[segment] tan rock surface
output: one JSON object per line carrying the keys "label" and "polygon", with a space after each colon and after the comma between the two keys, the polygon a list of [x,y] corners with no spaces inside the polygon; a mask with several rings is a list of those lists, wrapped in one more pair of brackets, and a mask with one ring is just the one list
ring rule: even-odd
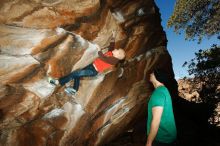
{"label": "tan rock surface", "polygon": [[201,102],[201,99],[200,94],[199,94],[202,89],[203,82],[202,84],[202,82],[194,83],[196,82],[192,80],[194,79],[181,79],[179,80],[178,81],[178,89],[180,97],[181,97],[189,101],[200,102]]}

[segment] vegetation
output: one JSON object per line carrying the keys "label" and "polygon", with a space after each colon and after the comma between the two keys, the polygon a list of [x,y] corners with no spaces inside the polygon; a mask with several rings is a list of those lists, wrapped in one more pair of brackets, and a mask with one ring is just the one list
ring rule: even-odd
{"label": "vegetation", "polygon": [[178,33],[182,30],[184,30],[186,35],[185,38],[190,40],[194,40],[195,38],[199,38],[199,43],[204,36],[205,36],[209,37],[214,35],[218,35],[219,38],[220,28],[219,22],[220,18],[220,1],[218,0],[177,0],[175,6],[174,11],[168,22],[168,27],[174,27],[174,31]]}
{"label": "vegetation", "polygon": [[[202,83],[203,84],[202,88],[199,92],[201,98],[204,102],[208,103],[210,107],[214,109],[218,108],[218,104],[220,104],[220,47],[216,45],[213,45],[210,49],[204,50],[200,50],[196,53],[195,54],[195,58],[190,61],[183,64],[183,67],[187,66],[189,74],[192,75],[193,73],[194,77],[193,82],[196,84]],[[218,111],[214,111],[214,112],[210,119],[209,118],[210,123],[211,123],[219,127],[220,127],[220,120],[219,118],[220,116]]]}
{"label": "vegetation", "polygon": [[[179,33],[184,30],[185,34],[185,38],[188,40],[193,40],[198,39],[199,42],[201,42],[202,38],[205,37],[217,36],[220,40],[220,27],[219,23],[220,17],[220,0],[177,0],[175,6],[174,11],[167,24],[168,27],[173,27],[175,32]],[[184,63],[183,66],[187,66],[189,74],[194,76],[193,82],[196,84],[203,84],[202,88],[199,94],[203,101],[207,103],[213,107],[217,105],[218,102],[220,106],[220,48],[218,45],[214,45],[210,48],[205,50],[200,50],[195,54],[195,58],[190,61]],[[218,112],[214,112],[216,118],[217,115],[217,121],[213,120],[212,123],[220,125],[220,121],[219,117]]]}
{"label": "vegetation", "polygon": [[[204,50],[200,50],[196,53],[195,54],[195,58],[188,62],[183,63],[183,67],[188,66],[188,71],[191,76],[193,74],[198,81],[202,82],[207,86],[208,84],[209,88],[211,88],[216,89],[217,87],[220,83],[220,47],[216,45],[213,45],[210,49]],[[206,93],[205,98],[210,97],[212,93],[216,93],[214,89],[214,92],[208,93]]]}

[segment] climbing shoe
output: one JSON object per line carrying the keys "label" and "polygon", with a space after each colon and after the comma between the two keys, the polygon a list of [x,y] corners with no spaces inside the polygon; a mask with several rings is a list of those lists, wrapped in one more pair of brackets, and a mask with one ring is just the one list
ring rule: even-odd
{"label": "climbing shoe", "polygon": [[75,95],[77,91],[74,89],[70,87],[68,87],[64,89],[65,92],[70,95]]}
{"label": "climbing shoe", "polygon": [[56,86],[56,84],[57,86],[59,81],[50,77],[48,77],[48,82],[51,84]]}

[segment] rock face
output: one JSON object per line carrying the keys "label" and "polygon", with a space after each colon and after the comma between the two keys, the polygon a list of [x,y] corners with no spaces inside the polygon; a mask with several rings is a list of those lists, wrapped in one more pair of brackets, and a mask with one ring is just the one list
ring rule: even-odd
{"label": "rock face", "polygon": [[192,78],[185,78],[187,79],[182,79],[178,80],[178,86],[179,96],[189,101],[193,104],[194,103],[199,103],[203,104],[207,106],[206,112],[208,112],[208,118],[206,119],[209,123],[210,124],[215,125],[220,130],[220,107],[220,103],[218,99],[220,94],[220,85],[219,85],[216,87],[214,87],[214,93],[212,89],[212,94],[208,97],[204,97],[208,95],[207,93],[210,93],[210,85],[209,85],[202,81],[198,79]]}
{"label": "rock face", "polygon": [[203,83],[202,85],[202,82],[196,83],[192,80],[194,79],[181,79],[179,80],[178,81],[178,86],[179,96],[189,101],[200,102],[201,102],[201,98],[199,92],[201,91]]}
{"label": "rock face", "polygon": [[[102,145],[107,143],[132,126],[132,122],[140,116],[146,111],[146,102],[152,90],[152,88],[148,81],[150,71],[156,67],[165,69],[173,81],[174,77],[172,69],[171,59],[167,51],[166,46],[167,40],[160,23],[161,21],[159,11],[153,0],[85,0],[81,1],[77,0],[1,0],[0,5],[0,122],[0,141],[1,145],[12,146],[40,146],[44,145],[53,146],[67,146]],[[80,87],[79,91],[75,97],[70,97],[64,93],[64,87],[55,88],[47,82],[47,77],[50,76],[57,78],[67,75],[72,69],[76,70],[84,67],[91,63],[97,56],[98,47],[103,48],[109,45],[112,30],[117,30],[116,40],[116,48],[123,48],[126,52],[126,59],[122,62],[113,70],[104,74],[91,78],[83,78]],[[60,26],[70,32],[58,33],[55,29]]]}

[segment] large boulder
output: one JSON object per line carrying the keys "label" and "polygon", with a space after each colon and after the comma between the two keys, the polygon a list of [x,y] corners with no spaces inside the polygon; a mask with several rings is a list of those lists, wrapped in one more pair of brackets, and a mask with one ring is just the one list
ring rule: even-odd
{"label": "large boulder", "polygon": [[[161,26],[161,21],[159,11],[153,0],[85,0],[81,1],[75,0],[32,0],[28,1],[24,0],[1,0],[0,5],[0,122],[0,141],[1,145],[12,146],[36,146],[49,145],[53,146],[88,145],[92,146],[105,144],[115,138],[120,134],[131,127],[133,122],[139,117],[144,114],[146,110],[147,101],[152,90],[152,86],[148,81],[150,72],[156,67],[165,69],[169,75],[170,79],[175,83],[171,60],[170,56],[166,48],[167,41],[166,36]],[[67,75],[72,70],[76,70],[84,67],[91,63],[97,56],[98,47],[103,48],[109,45],[112,30],[116,30],[117,34],[115,39],[117,48],[123,48],[126,53],[126,58],[114,70],[101,74],[96,77],[82,79],[79,91],[75,97],[71,97],[65,94],[64,87],[54,87],[47,82],[47,77],[50,76],[57,78]],[[69,32],[59,32],[57,27],[61,27]],[[67,87],[73,83],[71,82],[66,85]]]}

